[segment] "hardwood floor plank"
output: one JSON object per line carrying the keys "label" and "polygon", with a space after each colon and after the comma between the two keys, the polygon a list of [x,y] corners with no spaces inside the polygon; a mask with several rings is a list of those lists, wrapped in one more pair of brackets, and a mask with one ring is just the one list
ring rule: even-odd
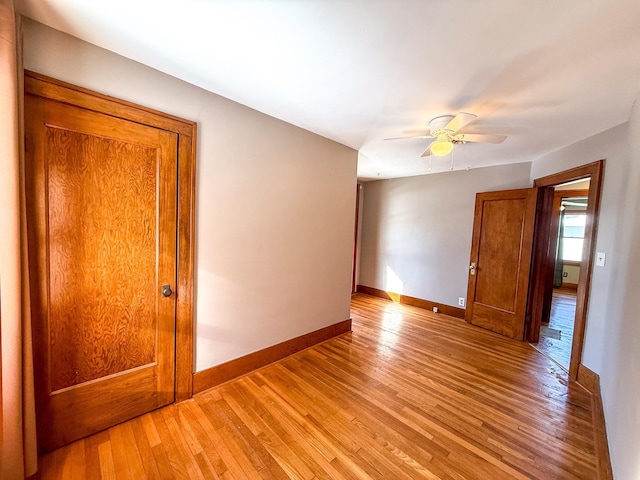
{"label": "hardwood floor plank", "polygon": [[[271,478],[284,479],[288,478],[284,471],[270,454],[258,438],[263,432],[255,420],[251,417],[251,413],[239,403],[230,395],[222,395],[230,408],[226,413],[231,422],[235,425],[239,433],[242,437],[242,441],[246,448],[252,450],[257,458],[255,464],[262,475]],[[226,388],[233,389],[235,393],[240,391],[235,385],[227,385]],[[244,398],[248,398],[242,394]]]}
{"label": "hardwood floor plank", "polygon": [[182,408],[185,419],[190,424],[195,437],[202,447],[202,457],[198,463],[204,462],[211,466],[212,474],[211,478],[221,478],[227,472],[228,468],[222,459],[211,438],[208,434],[205,428],[200,422],[200,418],[205,415],[196,401],[187,401],[180,404],[180,408]]}
{"label": "hardwood floor plank", "polygon": [[254,419],[259,423],[262,433],[260,438],[266,441],[266,447],[276,459],[285,472],[294,478],[312,479],[316,476],[317,465],[304,450],[303,446],[297,442],[295,432],[291,432],[286,423],[282,421],[282,417],[278,415],[278,411],[273,400],[269,398],[268,394],[259,384],[252,382],[245,382],[248,392],[255,400],[264,399],[263,405],[264,413]]}
{"label": "hardwood floor plank", "polygon": [[204,477],[197,464],[194,457],[194,449],[198,453],[202,452],[202,448],[194,448],[186,438],[192,439],[189,431],[185,429],[181,423],[177,413],[177,405],[171,405],[160,410],[165,420],[167,429],[176,448],[178,455],[182,459],[188,478],[200,480],[205,480]]}
{"label": "hardwood floor plank", "polygon": [[63,478],[86,478],[85,455],[84,442],[80,441],[76,441],[71,444],[67,454],[64,458],[62,464],[62,472],[61,474]]}
{"label": "hardwood floor plank", "polygon": [[525,343],[513,341],[448,316],[357,294],[352,299],[353,332],[304,350],[273,364],[205,392],[187,401],[158,410],[47,454],[40,459],[41,479],[89,478],[236,479],[401,479],[460,480],[597,479],[591,395],[568,378],[567,372]]}
{"label": "hardwood floor plank", "polygon": [[84,457],[86,466],[85,471],[85,480],[101,480],[101,475],[99,449],[99,445],[109,441],[109,436],[107,432],[103,431],[79,441],[79,442],[83,444],[85,449],[85,453]]}
{"label": "hardwood floor plank", "polygon": [[[259,474],[252,467],[250,462],[235,445],[233,441],[229,441],[226,437],[228,433],[222,420],[220,412],[218,411],[217,400],[198,402],[203,414],[198,416],[198,420],[210,442],[214,445],[218,456],[233,478],[259,478]],[[216,421],[211,422],[212,418]]]}
{"label": "hardwood floor plank", "polygon": [[136,418],[129,422],[132,432],[135,444],[136,445],[145,474],[145,477],[149,479],[158,479],[162,478],[156,462],[150,442],[142,420],[145,416]]}
{"label": "hardwood floor plank", "polygon": [[150,413],[156,427],[161,443],[153,448],[154,452],[154,458],[158,458],[162,459],[163,453],[168,463],[164,465],[164,469],[159,471],[169,470],[176,479],[189,479],[186,466],[184,462],[190,459],[183,459],[179,450],[178,446],[168,428],[161,410],[157,410]]}
{"label": "hardwood floor plank", "polygon": [[[541,328],[540,333],[540,340],[534,347],[546,355],[560,364],[564,369],[569,370],[571,355],[576,310],[577,292],[572,290],[554,288],[553,292],[549,322],[548,326]],[[547,328],[555,330],[559,337],[551,335]]]}
{"label": "hardwood floor plank", "polygon": [[150,447],[152,448],[156,446],[161,444],[161,442],[155,423],[154,423],[150,414],[146,414],[138,418],[140,421],[144,428],[144,431],[148,441]]}
{"label": "hardwood floor plank", "polygon": [[160,478],[164,480],[168,480],[176,478],[185,478],[180,475],[176,474],[167,454],[167,453],[162,444],[152,446],[152,451],[153,457],[157,465],[157,468],[161,476]]}
{"label": "hardwood floor plank", "polygon": [[[110,442],[105,442],[98,445],[98,450],[100,462],[100,469],[102,480],[114,480],[117,478],[116,473],[116,467],[114,460]],[[121,468],[119,471],[120,476],[124,477],[129,474],[125,468]],[[61,476],[55,478],[65,478]]]}
{"label": "hardwood floor plank", "polygon": [[127,472],[126,475],[130,478],[146,478],[135,440],[131,429],[130,422],[125,422],[109,429],[110,443],[113,456],[114,465],[117,472]]}

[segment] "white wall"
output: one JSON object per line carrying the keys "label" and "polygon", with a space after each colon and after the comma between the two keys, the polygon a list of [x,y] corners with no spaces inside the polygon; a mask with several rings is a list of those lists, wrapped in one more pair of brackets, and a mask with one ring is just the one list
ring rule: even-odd
{"label": "white wall", "polygon": [[628,166],[625,170],[626,189],[618,194],[620,215],[617,237],[614,273],[605,319],[607,330],[603,338],[603,355],[600,373],[603,399],[615,478],[619,480],[634,480],[640,478],[640,297],[640,269],[640,189],[640,104],[636,102],[629,125],[630,153]]}
{"label": "white wall", "polygon": [[617,235],[616,231],[621,202],[621,193],[625,187],[626,173],[629,157],[628,124],[623,124],[535,160],[531,167],[531,180],[602,159],[606,159],[597,238],[594,252],[599,251],[607,253],[607,261],[605,267],[594,266],[590,293],[582,364],[596,372],[600,372],[602,368],[603,349],[602,338],[608,334],[609,323],[608,300],[613,278],[612,273],[621,260],[615,247]]}
{"label": "white wall", "polygon": [[300,335],[349,318],[357,152],[351,149],[248,108],[105,50],[71,37],[32,21],[24,21],[25,67],[62,80],[198,122],[196,249],[197,287],[196,367],[198,371]]}
{"label": "white wall", "polygon": [[466,297],[470,251],[476,192],[526,187],[530,186],[530,162],[508,165],[370,182],[364,183],[364,198],[361,252],[362,258],[359,284],[449,305],[458,306],[458,297]]}
{"label": "white wall", "polygon": [[579,280],[580,267],[576,265],[568,265],[564,264],[563,267],[563,274],[562,282],[563,284],[567,283],[577,285]]}
{"label": "white wall", "polygon": [[640,136],[640,105],[636,102],[630,122],[592,137],[535,161],[532,168],[532,178],[559,171],[602,158],[606,158],[603,192],[596,249],[607,254],[605,267],[594,267],[592,282],[582,363],[600,375],[603,402],[614,476],[618,480],[635,480],[640,478],[640,360],[640,297],[638,293],[640,285],[640,271],[637,267],[640,261]]}

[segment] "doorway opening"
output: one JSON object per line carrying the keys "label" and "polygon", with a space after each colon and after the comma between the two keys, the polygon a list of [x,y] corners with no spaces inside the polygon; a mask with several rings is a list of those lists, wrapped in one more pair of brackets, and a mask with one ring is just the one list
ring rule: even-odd
{"label": "doorway opening", "polygon": [[355,210],[354,233],[353,261],[352,266],[352,278],[351,293],[355,294],[357,291],[358,263],[359,251],[359,233],[361,218],[360,209],[362,185],[358,183],[356,186]]}
{"label": "doorway opening", "polygon": [[566,183],[552,188],[554,191],[549,246],[552,253],[555,249],[554,259],[552,296],[550,309],[544,312],[541,322],[539,342],[534,347],[558,363],[568,371],[570,366],[580,267],[583,251],[590,178]]}
{"label": "doorway opening", "polygon": [[531,285],[534,293],[531,318],[526,339],[536,348],[568,370],[571,378],[576,380],[582,356],[588,301],[595,248],[602,182],[604,170],[604,159],[586,165],[535,180],[534,186],[553,191],[536,223],[537,258]]}

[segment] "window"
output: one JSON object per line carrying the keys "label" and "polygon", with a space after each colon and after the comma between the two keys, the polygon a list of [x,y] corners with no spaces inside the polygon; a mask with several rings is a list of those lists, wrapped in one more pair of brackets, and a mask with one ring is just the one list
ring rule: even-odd
{"label": "window", "polygon": [[562,247],[562,259],[565,261],[573,261],[580,262],[582,259],[582,252],[584,240],[586,217],[586,212],[565,211],[564,215],[561,235]]}

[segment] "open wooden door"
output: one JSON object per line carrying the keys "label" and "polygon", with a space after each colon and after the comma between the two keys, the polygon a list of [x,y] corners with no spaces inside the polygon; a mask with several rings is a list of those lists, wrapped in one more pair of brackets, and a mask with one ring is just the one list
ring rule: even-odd
{"label": "open wooden door", "polygon": [[473,324],[517,340],[523,340],[525,325],[534,239],[534,233],[538,195],[538,188],[530,188],[477,194],[470,261],[466,316],[466,321]]}
{"label": "open wooden door", "polygon": [[38,439],[40,451],[47,451],[174,401],[176,308],[176,290],[177,142],[177,134],[165,130],[36,95],[26,90],[25,102],[27,205],[35,362]]}

